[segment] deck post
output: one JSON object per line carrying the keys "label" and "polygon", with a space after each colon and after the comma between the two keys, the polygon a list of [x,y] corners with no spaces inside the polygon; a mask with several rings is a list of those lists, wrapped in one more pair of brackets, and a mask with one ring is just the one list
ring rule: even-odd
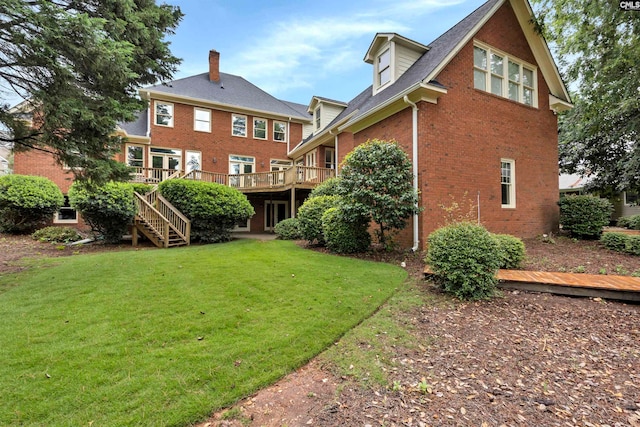
{"label": "deck post", "polygon": [[291,190],[291,194],[290,211],[291,215],[290,216],[291,218],[295,218],[296,217],[295,206],[295,185],[292,185]]}
{"label": "deck post", "polygon": [[136,225],[134,224],[132,227],[132,246],[137,247],[138,245],[138,230]]}

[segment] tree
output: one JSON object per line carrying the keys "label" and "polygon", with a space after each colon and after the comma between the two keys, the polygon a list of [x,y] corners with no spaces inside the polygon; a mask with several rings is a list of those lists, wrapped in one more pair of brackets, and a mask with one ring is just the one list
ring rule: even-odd
{"label": "tree", "polygon": [[128,176],[128,167],[113,160],[113,155],[121,149],[122,139],[114,135],[117,123],[133,120],[138,112],[145,108],[145,103],[137,97],[137,88],[171,78],[180,61],[172,55],[164,36],[173,33],[183,15],[178,7],[157,4],[152,0],[58,0],[52,1],[30,0],[4,0],[0,5],[0,91],[5,95],[25,100],[15,109],[6,104],[0,106],[0,125],[11,130],[11,138],[0,136],[0,140],[13,142],[15,150],[39,149],[51,152],[60,163],[71,167],[77,178],[92,180],[99,183]]}
{"label": "tree", "polygon": [[338,192],[343,198],[341,205],[345,211],[346,216],[356,218],[368,218],[376,223],[380,227],[376,231],[379,242],[386,246],[388,238],[388,232],[395,229],[400,230],[406,228],[406,220],[418,212],[417,201],[417,194],[412,185],[413,178],[411,163],[408,156],[396,142],[373,139],[357,147],[344,158]]}
{"label": "tree", "polygon": [[571,173],[577,172],[592,177],[591,186],[600,189],[640,189],[640,147],[638,141],[640,126],[640,71],[636,63],[640,57],[640,13],[621,9],[618,3],[571,0],[535,0],[538,11],[537,27],[556,48],[560,64],[565,76],[578,91],[574,97],[575,107],[560,117],[560,166],[563,171]]}

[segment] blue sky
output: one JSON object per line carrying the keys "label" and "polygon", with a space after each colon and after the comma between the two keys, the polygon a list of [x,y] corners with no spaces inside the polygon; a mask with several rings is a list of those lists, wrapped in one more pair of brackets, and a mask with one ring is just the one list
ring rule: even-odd
{"label": "blue sky", "polygon": [[220,71],[241,76],[280,99],[307,104],[314,95],[345,101],[349,100],[371,84],[372,68],[362,60],[376,32],[395,32],[424,44],[428,44],[482,4],[486,0],[387,0],[349,1],[329,0],[311,1],[275,0],[264,2],[249,0],[164,0],[170,4],[179,6],[185,15],[174,35],[168,38],[173,54],[183,60],[175,79],[208,71],[208,50],[214,49],[220,52]]}

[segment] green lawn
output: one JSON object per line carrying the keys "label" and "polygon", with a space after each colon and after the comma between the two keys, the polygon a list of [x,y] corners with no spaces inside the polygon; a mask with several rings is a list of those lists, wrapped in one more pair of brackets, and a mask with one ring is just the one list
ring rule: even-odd
{"label": "green lawn", "polygon": [[61,425],[78,426],[167,425],[184,426],[205,418],[211,411],[228,405],[296,369],[340,338],[344,333],[372,314],[406,278],[406,273],[398,267],[317,253],[299,248],[291,242],[239,240],[231,243],[164,250],[126,251],[52,259],[25,272],[0,278],[0,425]]}

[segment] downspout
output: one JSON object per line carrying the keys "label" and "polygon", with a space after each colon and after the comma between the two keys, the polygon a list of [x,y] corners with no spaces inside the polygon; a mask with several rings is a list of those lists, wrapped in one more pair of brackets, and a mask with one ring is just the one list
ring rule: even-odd
{"label": "downspout", "polygon": [[149,104],[147,110],[147,126],[146,137],[150,138],[151,130],[151,108],[153,107],[152,102],[150,98],[150,94],[151,93],[147,92],[147,97]]}
{"label": "downspout", "polygon": [[[412,107],[412,154],[413,176],[413,187],[418,195],[418,190],[418,107],[414,102],[410,101],[406,94],[403,99],[406,103]],[[413,216],[413,247],[410,249],[414,252],[417,252],[419,247],[419,219],[417,211],[418,209],[418,203],[416,200],[416,212]]]}
{"label": "downspout", "polygon": [[338,132],[334,133],[334,129],[329,129],[329,134],[334,136],[334,156],[333,160],[335,168],[335,176],[338,176],[337,175],[338,169],[337,171],[338,164],[337,159],[338,161]]}

